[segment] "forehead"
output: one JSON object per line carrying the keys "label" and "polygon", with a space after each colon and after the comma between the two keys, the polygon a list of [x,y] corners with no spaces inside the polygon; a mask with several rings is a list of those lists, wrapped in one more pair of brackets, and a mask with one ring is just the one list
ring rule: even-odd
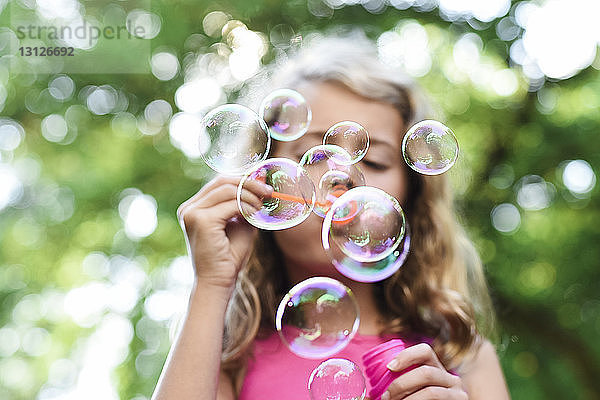
{"label": "forehead", "polygon": [[307,136],[323,136],[327,129],[338,122],[347,120],[357,122],[363,126],[368,132],[372,146],[385,145],[399,149],[404,131],[404,122],[399,112],[391,104],[372,100],[361,96],[338,84],[319,82],[304,83],[295,89],[306,98],[312,112],[312,119]]}

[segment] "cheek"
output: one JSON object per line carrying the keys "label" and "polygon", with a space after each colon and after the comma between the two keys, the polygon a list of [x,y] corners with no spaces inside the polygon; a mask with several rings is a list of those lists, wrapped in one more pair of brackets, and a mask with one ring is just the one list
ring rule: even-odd
{"label": "cheek", "polygon": [[385,172],[385,173],[365,175],[366,183],[369,186],[373,186],[383,190],[398,200],[401,205],[405,205],[407,179],[405,171],[401,169],[393,169],[395,170]]}
{"label": "cheek", "polygon": [[299,225],[288,229],[274,232],[274,236],[277,243],[280,248],[285,255],[289,255],[292,253],[296,253],[311,249],[313,252],[315,248],[322,247],[321,242],[321,235],[322,219],[316,215],[311,214],[308,219]]}

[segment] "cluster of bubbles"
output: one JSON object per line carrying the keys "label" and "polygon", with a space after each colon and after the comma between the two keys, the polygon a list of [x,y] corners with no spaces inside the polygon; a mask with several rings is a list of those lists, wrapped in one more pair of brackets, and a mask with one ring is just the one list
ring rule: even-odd
{"label": "cluster of bubbles", "polygon": [[358,166],[351,162],[351,157],[349,153],[342,148],[336,145],[325,144],[313,147],[304,154],[300,160],[300,164],[308,174],[315,186],[316,196],[313,212],[322,218],[324,218],[331,207],[334,201],[347,191],[353,187],[365,185],[365,178]]}
{"label": "cluster of bubbles", "polygon": [[[294,227],[308,218],[312,212],[322,218],[322,244],[334,267],[347,278],[362,282],[377,282],[391,276],[404,264],[410,249],[410,230],[403,209],[395,198],[381,189],[368,186],[358,163],[365,155],[369,147],[369,135],[364,127],[353,121],[338,122],[327,130],[320,145],[308,149],[298,162],[284,158],[267,158],[272,140],[293,141],[303,136],[308,130],[312,116],[309,105],[301,94],[291,89],[279,89],[265,97],[258,112],[237,104],[222,105],[207,113],[202,121],[200,141],[201,156],[209,167],[222,174],[242,177],[238,187],[237,202],[242,216],[253,226],[267,230],[279,230]],[[339,352],[352,340],[359,326],[359,307],[350,289],[332,278],[314,277],[298,283],[282,298],[276,313],[276,328],[284,344],[298,356],[311,359],[327,358]],[[458,143],[453,132],[439,121],[426,120],[417,123],[406,132],[402,142],[402,154],[408,166],[422,175],[438,175],[450,170],[458,157]],[[346,359],[329,359],[315,368],[308,380],[311,399],[363,400],[366,392],[364,376],[356,364]],[[259,182],[273,187],[271,195],[257,197]]]}

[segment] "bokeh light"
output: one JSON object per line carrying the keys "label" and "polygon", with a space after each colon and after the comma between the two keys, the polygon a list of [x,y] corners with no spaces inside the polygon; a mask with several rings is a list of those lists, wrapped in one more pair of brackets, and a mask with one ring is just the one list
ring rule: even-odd
{"label": "bokeh light", "polygon": [[379,57],[384,63],[396,68],[403,68],[410,76],[419,77],[426,75],[430,71],[432,64],[431,55],[429,51],[429,43],[428,34],[421,24],[412,20],[405,20],[393,30],[387,31],[381,34],[377,41]]}
{"label": "bokeh light", "polygon": [[66,136],[68,132],[68,127],[66,122],[63,116],[58,114],[51,114],[43,119],[41,124],[41,128],[42,134],[47,141],[54,142],[59,142],[63,140]]}
{"label": "bokeh light", "polygon": [[151,70],[153,75],[158,79],[162,81],[168,81],[172,79],[176,76],[179,71],[180,66],[177,57],[173,54],[169,52],[158,52],[152,55],[151,64]]}
{"label": "bokeh light", "polygon": [[497,230],[502,233],[511,234],[518,230],[521,223],[521,218],[520,214],[518,210],[513,204],[507,203],[503,203],[493,208],[491,212],[492,226]]}
{"label": "bokeh light", "polygon": [[25,136],[25,132],[22,126],[18,122],[11,119],[5,118],[0,118],[0,150],[8,151],[12,151],[16,149],[21,143]]}
{"label": "bokeh light", "polygon": [[111,85],[103,85],[99,87],[94,86],[87,89],[86,103],[89,110],[96,115],[104,115],[112,112],[116,107],[118,99],[118,93]]}
{"label": "bokeh light", "polygon": [[155,199],[150,195],[144,194],[140,191],[136,189],[126,189],[121,193],[122,198],[119,203],[118,211],[124,223],[125,234],[132,240],[139,240],[152,234],[156,228],[158,223],[157,216],[157,204]]}
{"label": "bokeh light", "polygon": [[160,16],[148,11],[140,9],[135,9],[128,13],[126,26],[130,34],[143,39],[152,39],[157,36],[161,28],[161,20]]}
{"label": "bokeh light", "polygon": [[517,202],[523,209],[530,210],[540,210],[549,207],[552,201],[556,191],[553,185],[537,175],[529,175],[520,179],[517,183],[515,187]]}
{"label": "bokeh light", "polygon": [[570,192],[577,196],[580,195],[586,195],[594,189],[596,182],[596,176],[590,164],[584,160],[571,160],[564,167],[562,175],[563,184],[565,185]]}
{"label": "bokeh light", "polygon": [[203,29],[206,34],[212,37],[216,37],[220,35],[223,27],[230,17],[225,13],[221,11],[212,11],[205,16],[202,22]]}
{"label": "bokeh light", "polygon": [[451,20],[456,20],[461,18],[466,19],[470,17],[473,17],[483,22],[489,22],[497,18],[504,16],[509,11],[511,4],[510,0],[491,0],[487,1],[467,0],[439,0],[439,4],[440,12],[447,18]]}
{"label": "bokeh light", "polygon": [[60,75],[55,78],[48,84],[48,88],[50,93],[56,100],[61,101],[65,101],[71,98],[73,94],[75,89],[75,85],[73,81],[69,76],[65,75]]}
{"label": "bokeh light", "polygon": [[530,2],[521,2],[517,14],[517,21],[524,28],[523,39],[523,46],[527,54],[527,59],[520,64],[531,62],[535,63],[544,74],[551,78],[565,79],[592,64],[595,58],[600,35],[597,31],[595,18],[600,12],[600,3],[593,0],[578,0],[570,2],[548,1],[541,5]]}
{"label": "bokeh light", "polygon": [[175,103],[182,111],[190,113],[200,113],[205,112],[210,108],[214,106],[225,99],[224,94],[220,85],[215,79],[206,77],[185,83],[178,88],[175,94]]}
{"label": "bokeh light", "polygon": [[171,143],[177,148],[178,148],[188,157],[192,159],[199,159],[202,153],[208,151],[208,142],[202,141],[200,140],[201,134],[202,119],[193,113],[180,112],[174,115],[171,119],[169,125],[169,134]]}
{"label": "bokeh light", "polygon": [[13,168],[8,165],[0,164],[0,182],[3,182],[0,186],[0,211],[6,207],[17,203],[23,194],[23,186],[16,173]]}

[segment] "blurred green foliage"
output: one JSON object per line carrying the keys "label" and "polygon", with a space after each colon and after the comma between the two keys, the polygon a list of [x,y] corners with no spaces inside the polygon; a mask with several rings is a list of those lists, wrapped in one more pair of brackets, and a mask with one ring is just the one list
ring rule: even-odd
{"label": "blurred green foliage", "polygon": [[[0,99],[4,98],[1,115],[23,126],[15,148],[6,135],[2,140],[0,182],[5,189],[5,203],[0,206],[0,399],[61,398],[65,393],[86,394],[86,386],[109,384],[93,394],[99,398],[144,399],[151,395],[176,328],[177,312],[185,306],[186,277],[185,244],[174,213],[179,205],[213,175],[199,159],[185,156],[169,131],[170,108],[176,114],[175,94],[199,56],[219,51],[214,43],[227,43],[218,33],[208,36],[202,21],[210,11],[221,11],[267,38],[274,28],[294,33],[287,40],[315,31],[325,31],[342,26],[361,26],[374,40],[387,31],[398,32],[407,21],[422,27],[427,34],[431,65],[417,80],[439,106],[441,115],[457,134],[462,150],[460,161],[450,173],[456,190],[461,217],[482,255],[499,317],[499,356],[514,399],[570,398],[591,399],[600,397],[600,346],[596,339],[600,334],[600,223],[597,187],[582,194],[569,190],[563,175],[567,160],[585,160],[597,172],[600,165],[600,61],[567,80],[543,79],[533,84],[510,59],[509,47],[518,37],[503,41],[498,38],[498,20],[482,23],[442,19],[436,7],[387,8],[370,12],[360,4],[334,10],[321,1],[230,0],[217,2],[150,2],[151,11],[161,19],[160,33],[150,41],[152,52],[174,53],[181,66],[172,79],[160,80],[152,74],[68,74],[75,87],[63,98],[48,88],[60,74],[38,74],[32,69],[11,68],[6,48],[0,55]],[[490,81],[482,84],[454,64],[453,45],[468,32],[481,38],[480,58],[473,61],[500,70],[510,67],[517,87],[501,96]],[[143,194],[155,199],[157,223],[147,236],[126,231],[127,200]],[[147,105],[158,98],[168,102],[167,118],[150,124]],[[107,112],[99,112],[88,95],[100,87],[115,101]],[[23,13],[34,22],[39,18],[21,3],[6,5],[0,17],[1,26],[9,26],[10,9]],[[509,216],[491,211],[501,203],[515,204]],[[261,61],[264,65],[276,58],[278,51],[271,45]],[[232,102],[242,83],[224,87]],[[100,18],[108,1],[86,11]],[[127,56],[126,48],[111,54],[116,60]],[[536,185],[528,186],[521,178],[533,175]]]}

